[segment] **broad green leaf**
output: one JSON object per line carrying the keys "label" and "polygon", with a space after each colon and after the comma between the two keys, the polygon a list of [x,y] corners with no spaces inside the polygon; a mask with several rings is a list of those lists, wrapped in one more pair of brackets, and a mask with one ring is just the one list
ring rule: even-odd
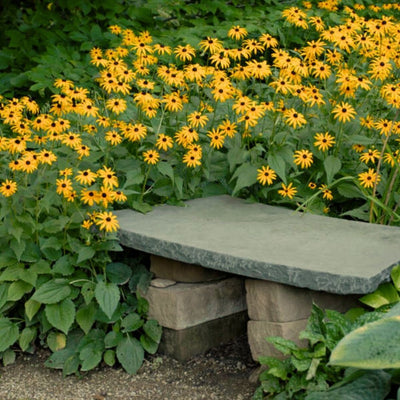
{"label": "broad green leaf", "polygon": [[144,322],[138,313],[129,313],[121,322],[121,326],[123,334],[124,333],[135,331],[143,326]]}
{"label": "broad green leaf", "polygon": [[23,229],[23,228],[19,226],[15,226],[9,225],[8,229],[8,233],[12,236],[18,241],[16,242],[20,242],[20,240],[24,230]]}
{"label": "broad green leaf", "polygon": [[65,361],[62,366],[63,373],[63,377],[65,377],[69,375],[77,373],[77,372],[79,368],[80,362],[78,354],[73,354],[68,357]]}
{"label": "broad green leaf", "polygon": [[13,251],[18,261],[20,261],[22,255],[25,250],[26,242],[24,241],[17,241],[16,239],[12,239],[10,243],[10,247]]}
{"label": "broad green leaf", "polygon": [[38,275],[43,274],[50,274],[51,272],[50,264],[48,261],[41,259],[43,260],[40,260],[31,265],[30,270]]}
{"label": "broad green leaf", "polygon": [[13,264],[17,263],[17,260],[15,255],[13,251],[9,248],[2,250],[2,252],[0,254],[0,268],[8,267],[13,265]]}
{"label": "broad green leaf", "polygon": [[0,309],[2,308],[7,301],[9,285],[8,283],[1,282],[3,283],[0,283]]}
{"label": "broad green leaf", "polygon": [[42,304],[36,301],[31,299],[27,300],[24,305],[25,309],[26,316],[27,316],[29,320],[33,320],[32,319],[36,314],[40,308]]}
{"label": "broad green leaf", "polygon": [[75,269],[72,263],[72,257],[68,254],[67,254],[58,259],[54,264],[52,268],[53,273],[56,273],[65,276],[71,275],[75,270]]}
{"label": "broad green leaf", "polygon": [[364,369],[377,369],[400,368],[400,346],[398,346],[400,339],[400,316],[390,316],[392,317],[383,318],[377,321],[369,323],[351,332],[340,341],[331,353],[329,364],[347,367],[354,367]]}
{"label": "broad green leaf", "polygon": [[52,331],[47,337],[46,342],[52,352],[55,352],[64,349],[66,345],[66,335],[60,332],[58,332]]}
{"label": "broad green leaf", "polygon": [[50,280],[42,285],[36,290],[31,299],[44,304],[52,304],[57,303],[63,300],[69,296],[71,292],[71,288],[66,280]]}
{"label": "broad green leaf", "polygon": [[158,346],[159,344],[151,339],[148,335],[144,334],[143,333],[140,337],[140,342],[145,351],[149,353],[150,354],[155,354],[158,348]]}
{"label": "broad green leaf", "polygon": [[400,291],[400,264],[397,264],[391,271],[391,278],[396,289],[396,290]]}
{"label": "broad green leaf", "polygon": [[32,341],[36,338],[37,332],[36,328],[32,327],[27,327],[22,330],[22,331],[19,338],[19,345],[22,351],[26,351],[29,347]]}
{"label": "broad green leaf", "polygon": [[59,259],[62,255],[62,241],[59,239],[55,237],[51,237],[49,238],[40,240],[40,249],[45,256],[48,260],[55,261]]}
{"label": "broad green leaf", "polygon": [[129,336],[125,336],[119,343],[117,347],[116,353],[118,361],[119,361],[124,369],[130,374],[135,374],[141,366],[143,362],[144,356],[144,351],[142,346],[138,340]]}
{"label": "broad green leaf", "polygon": [[324,161],[324,166],[327,177],[327,184],[329,185],[332,181],[335,174],[339,172],[341,168],[341,162],[339,158],[332,156],[328,156]]}
{"label": "broad green leaf", "polygon": [[116,347],[118,344],[123,338],[123,336],[121,332],[118,332],[112,331],[108,333],[107,334],[104,340],[106,349],[107,348]]}
{"label": "broad green leaf", "polygon": [[81,293],[84,299],[86,304],[89,304],[93,298],[94,296],[95,287],[95,283],[93,282],[87,282],[82,286],[81,291]]}
{"label": "broad green leaf", "polygon": [[16,358],[16,352],[9,348],[2,354],[3,362],[4,366],[6,366],[14,363]]}
{"label": "broad green leaf", "polygon": [[334,386],[325,392],[314,392],[308,395],[304,400],[384,400],[389,392],[390,390],[390,383],[391,375],[383,371],[357,371],[359,376],[345,384],[337,387]]}
{"label": "broad green leaf", "polygon": [[278,154],[271,153],[269,154],[268,155],[268,164],[276,173],[282,181],[286,184],[287,184],[286,175],[286,164],[284,158]]}
{"label": "broad green leaf", "polygon": [[147,320],[143,327],[144,332],[151,338],[154,342],[159,343],[161,339],[162,333],[162,328],[156,320]]}
{"label": "broad green leaf", "polygon": [[42,255],[39,246],[35,243],[28,241],[30,242],[26,242],[26,246],[24,251],[21,257],[21,261],[26,262],[38,262],[42,260]]}
{"label": "broad green leaf", "polygon": [[104,282],[105,281],[101,281],[96,284],[95,292],[95,296],[97,301],[101,308],[108,318],[111,318],[118,305],[120,298],[120,292],[118,287],[116,284]]}
{"label": "broad green leaf", "polygon": [[21,270],[23,273],[24,269],[21,265],[22,264],[16,264],[11,266],[4,269],[0,276],[0,282],[7,281],[17,281],[19,278]]}
{"label": "broad green leaf", "polygon": [[17,301],[21,299],[24,295],[25,294],[31,291],[33,287],[31,284],[21,281],[17,281],[12,283],[9,287],[7,300],[10,301]]}
{"label": "broad green leaf", "polygon": [[72,300],[67,298],[58,303],[54,304],[47,304],[45,308],[45,313],[46,317],[51,325],[56,328],[67,334],[75,319],[75,306]]}
{"label": "broad green leaf", "polygon": [[114,262],[109,264],[106,266],[106,275],[108,280],[113,283],[120,285],[128,283],[129,280],[132,274],[132,268],[126,264],[118,262]]}
{"label": "broad green leaf", "polygon": [[363,198],[363,195],[356,185],[348,182],[343,182],[336,186],[338,193],[347,198]]}
{"label": "broad green leaf", "polygon": [[400,300],[399,294],[393,284],[389,282],[381,284],[375,292],[369,294],[358,299],[363,303],[375,309],[380,307],[384,305],[394,303]]}
{"label": "broad green leaf", "polygon": [[37,285],[36,284],[37,278],[37,273],[34,271],[32,271],[32,268],[28,268],[30,269],[25,269],[20,271],[19,274],[19,279],[33,286]]}
{"label": "broad green leaf", "polygon": [[82,262],[87,260],[93,258],[96,252],[95,251],[92,247],[81,247],[78,252],[78,255],[77,264],[83,263]]}
{"label": "broad green leaf", "polygon": [[95,320],[96,307],[94,303],[90,303],[89,305],[80,306],[82,307],[77,311],[76,316],[76,320],[81,329],[83,330],[85,334],[88,334]]}
{"label": "broad green leaf", "polygon": [[104,352],[103,359],[105,363],[109,366],[114,366],[116,360],[115,351],[110,349]]}
{"label": "broad green leaf", "polygon": [[80,370],[84,371],[88,371],[93,369],[101,362],[103,353],[102,351],[97,349],[92,346],[87,346],[86,348],[82,349],[79,355],[79,357],[82,362]]}
{"label": "broad green leaf", "polygon": [[251,186],[257,182],[257,167],[249,163],[245,163],[238,167],[230,180],[237,179],[235,187],[232,194],[233,196],[239,192],[242,188]]}
{"label": "broad green leaf", "polygon": [[232,173],[236,165],[240,165],[244,163],[248,157],[249,153],[248,151],[238,146],[235,146],[230,149],[229,150],[227,154],[227,159],[229,164],[230,170]]}
{"label": "broad green leaf", "polygon": [[0,318],[0,352],[2,352],[6,350],[18,340],[19,336],[19,331],[18,326],[9,319],[7,318]]}
{"label": "broad green leaf", "polygon": [[174,177],[174,172],[173,168],[170,163],[166,162],[161,162],[157,163],[157,170],[163,175],[168,176],[171,180],[173,183]]}

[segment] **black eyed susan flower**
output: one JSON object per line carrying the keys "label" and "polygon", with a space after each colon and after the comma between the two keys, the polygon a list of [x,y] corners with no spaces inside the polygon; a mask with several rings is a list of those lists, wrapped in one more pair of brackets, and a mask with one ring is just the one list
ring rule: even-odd
{"label": "black eyed susan flower", "polygon": [[112,196],[113,201],[124,202],[127,200],[127,196],[120,190],[118,190],[111,193],[111,198]]}
{"label": "black eyed susan flower", "polygon": [[107,232],[113,232],[118,230],[119,226],[119,224],[116,216],[111,212],[110,212],[104,211],[106,212],[101,212],[97,214],[96,223],[100,230],[104,230]]}
{"label": "black eyed susan flower", "polygon": [[312,190],[316,189],[317,185],[317,184],[313,182],[309,182],[308,187]]}
{"label": "black eyed susan flower", "polygon": [[195,55],[196,53],[195,48],[188,44],[184,46],[180,45],[175,48],[174,52],[176,56],[176,58],[180,60],[181,61],[191,61]]}
{"label": "black eyed susan flower", "polygon": [[152,149],[144,152],[143,153],[144,160],[147,164],[151,165],[155,165],[159,161],[160,155],[158,152],[159,151],[153,150]]}
{"label": "black eyed susan flower", "polygon": [[5,181],[1,183],[0,188],[0,192],[3,196],[8,197],[12,196],[17,190],[17,183],[14,181],[7,179]]}
{"label": "black eyed susan flower", "polygon": [[196,111],[188,115],[187,119],[190,125],[191,126],[195,128],[200,127],[198,126],[203,127],[207,124],[208,120],[208,117],[200,112]]}
{"label": "black eyed susan flower", "polygon": [[341,103],[336,105],[332,112],[334,114],[334,118],[339,120],[339,121],[344,123],[349,121],[355,117],[356,113],[356,112],[353,106],[348,103],[342,102]]}
{"label": "black eyed susan flower", "polygon": [[257,177],[257,181],[261,183],[263,185],[267,185],[265,184],[271,185],[276,178],[276,174],[275,171],[268,166],[263,166],[259,169],[257,169],[258,174]]}
{"label": "black eyed susan flower", "polygon": [[296,129],[298,127],[300,127],[306,124],[307,122],[304,116],[293,108],[289,109],[286,109],[283,113],[283,115],[287,124],[292,127]]}
{"label": "black eyed susan flower", "polygon": [[241,27],[238,25],[231,27],[228,32],[228,37],[236,40],[240,40],[247,36],[248,34],[247,30],[245,28]]}
{"label": "black eyed susan flower", "polygon": [[43,164],[47,164],[50,165],[54,163],[57,159],[57,156],[51,151],[47,150],[43,150],[39,153],[38,157],[38,161]]}
{"label": "black eyed susan flower", "polygon": [[367,164],[367,163],[372,162],[370,163],[375,163],[376,160],[380,158],[380,152],[376,149],[368,149],[368,151],[360,155],[360,161],[361,161]]}
{"label": "black eyed susan flower", "polygon": [[358,174],[358,181],[359,179],[361,185],[365,188],[373,188],[375,184],[377,184],[380,180],[380,175],[377,174],[374,169],[370,168],[367,172],[365,172]]}
{"label": "black eyed susan flower", "polygon": [[312,165],[313,161],[313,155],[309,150],[301,149],[303,150],[299,150],[295,151],[294,156],[294,163],[302,168],[308,168]]}
{"label": "black eyed susan flower", "polygon": [[56,180],[56,190],[57,194],[64,195],[66,195],[73,190],[72,183],[72,182],[69,178],[65,177],[61,178]]}
{"label": "black eyed susan flower", "polygon": [[333,198],[332,192],[328,187],[326,184],[324,184],[320,186],[319,189],[322,193],[323,194],[323,198],[328,200],[332,200]]}
{"label": "black eyed susan flower", "polygon": [[100,201],[99,192],[95,190],[87,189],[86,188],[81,190],[80,195],[81,201],[85,204],[90,205],[88,206],[93,206],[94,204],[98,204]]}
{"label": "black eyed susan flower", "polygon": [[222,43],[219,39],[215,38],[207,37],[207,38],[203,40],[199,43],[200,47],[203,51],[209,51],[211,55],[212,54],[225,50]]}
{"label": "black eyed susan flower", "polygon": [[211,141],[210,142],[210,146],[217,149],[222,148],[224,144],[225,137],[219,129],[213,129],[207,133],[207,136],[210,137]]}
{"label": "black eyed susan flower", "polygon": [[194,168],[201,165],[201,155],[200,153],[200,157],[198,153],[197,153],[190,150],[183,156],[183,161],[188,167],[193,168]]}
{"label": "black eyed susan flower", "polygon": [[119,114],[120,114],[126,110],[127,106],[126,100],[122,99],[108,99],[106,103],[106,108],[118,115]]}
{"label": "black eyed susan flower", "polygon": [[293,185],[293,183],[288,183],[290,184],[286,185],[283,183],[281,184],[282,188],[283,189],[278,190],[278,193],[283,197],[287,197],[290,199],[292,199],[295,195],[297,192],[296,186],[295,188]]}
{"label": "black eyed susan flower", "polygon": [[121,143],[123,139],[122,137],[117,131],[113,130],[111,131],[106,132],[105,136],[105,140],[111,144],[111,145],[115,146]]}
{"label": "black eyed susan flower", "polygon": [[315,140],[314,145],[316,147],[320,150],[324,152],[328,150],[330,148],[335,144],[335,138],[332,136],[327,132],[323,133],[316,133],[314,137]]}
{"label": "black eyed susan flower", "polygon": [[113,198],[112,194],[113,192],[109,186],[102,186],[98,192],[98,196],[99,202],[101,202],[104,208],[107,208],[109,204],[113,202]]}
{"label": "black eyed susan flower", "polygon": [[156,146],[158,150],[162,150],[167,151],[168,149],[173,147],[173,140],[171,137],[164,134],[159,134],[156,142],[155,145]]}
{"label": "black eyed susan flower", "polygon": [[87,170],[78,171],[78,173],[75,177],[75,180],[79,182],[80,184],[85,185],[90,185],[94,183],[96,179],[97,175],[97,174],[89,169],[85,169]]}

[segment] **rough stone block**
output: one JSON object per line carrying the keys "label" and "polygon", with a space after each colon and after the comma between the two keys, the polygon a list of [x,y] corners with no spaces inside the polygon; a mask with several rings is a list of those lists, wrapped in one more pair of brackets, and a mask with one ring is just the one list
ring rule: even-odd
{"label": "rough stone block", "polygon": [[159,256],[151,255],[151,266],[150,271],[154,274],[156,278],[160,278],[173,280],[179,282],[193,283],[217,280],[221,279],[227,276],[227,274],[222,272],[206,268],[200,266],[179,261]]}
{"label": "rough stone block", "polygon": [[344,312],[353,307],[359,306],[356,295],[341,295],[324,292],[320,292],[303,288],[299,288],[269,281],[261,280],[247,279],[245,283],[246,291],[246,295],[249,317],[252,320],[261,321],[286,322],[300,320],[308,318],[311,312],[313,302],[322,309],[329,309]]}
{"label": "rough stone block", "polygon": [[247,309],[245,295],[244,284],[244,280],[240,278],[234,277],[218,281],[199,283],[180,283],[164,288],[149,287],[148,292],[143,296],[149,301],[149,317],[157,320],[161,326],[177,330],[183,329],[203,323],[212,320],[230,315]]}
{"label": "rough stone block", "polygon": [[246,333],[246,324],[248,319],[246,310],[225,317],[209,321],[196,326],[180,330],[164,328],[159,350],[160,353],[166,354],[180,361],[186,361],[196,355],[204,353],[212,348],[226,343]]}
{"label": "rough stone block", "polygon": [[307,342],[298,338],[300,332],[305,329],[307,323],[307,319],[295,321],[277,323],[279,322],[259,321],[248,321],[247,327],[248,339],[253,360],[258,361],[260,356],[271,356],[279,358],[284,358],[283,354],[276,349],[271,343],[267,342],[266,338],[270,336],[279,336],[293,341],[300,346],[306,346]]}

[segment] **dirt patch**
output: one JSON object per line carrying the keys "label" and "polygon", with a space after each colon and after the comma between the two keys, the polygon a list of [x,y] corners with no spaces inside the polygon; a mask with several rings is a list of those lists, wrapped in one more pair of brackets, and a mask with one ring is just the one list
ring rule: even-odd
{"label": "dirt patch", "polygon": [[63,378],[61,372],[44,367],[44,362],[48,356],[47,352],[42,350],[33,355],[23,355],[17,358],[16,364],[0,368],[0,400],[148,400],[197,400],[201,399],[236,400],[250,400],[257,385],[249,381],[249,377],[258,365],[251,359],[246,337],[242,337],[234,342],[213,349],[204,355],[196,357],[183,363],[166,356],[158,354],[147,359],[137,375],[129,375],[122,370],[103,366],[80,377],[72,376]]}

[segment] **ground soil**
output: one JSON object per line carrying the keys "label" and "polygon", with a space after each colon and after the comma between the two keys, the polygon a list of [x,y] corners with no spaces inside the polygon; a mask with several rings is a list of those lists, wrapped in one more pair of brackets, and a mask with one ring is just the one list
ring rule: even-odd
{"label": "ground soil", "polygon": [[80,377],[70,376],[63,378],[61,371],[44,368],[44,362],[49,354],[45,350],[41,350],[32,355],[20,355],[14,364],[0,368],[0,400],[151,400],[197,400],[201,399],[214,400],[250,400],[258,384],[250,382],[249,377],[256,370],[257,366],[251,358],[246,337],[242,337],[226,345],[215,348],[203,355],[197,356],[186,362],[179,362],[165,355],[157,354],[146,359],[143,366],[136,375],[130,375],[120,369],[103,366]]}

